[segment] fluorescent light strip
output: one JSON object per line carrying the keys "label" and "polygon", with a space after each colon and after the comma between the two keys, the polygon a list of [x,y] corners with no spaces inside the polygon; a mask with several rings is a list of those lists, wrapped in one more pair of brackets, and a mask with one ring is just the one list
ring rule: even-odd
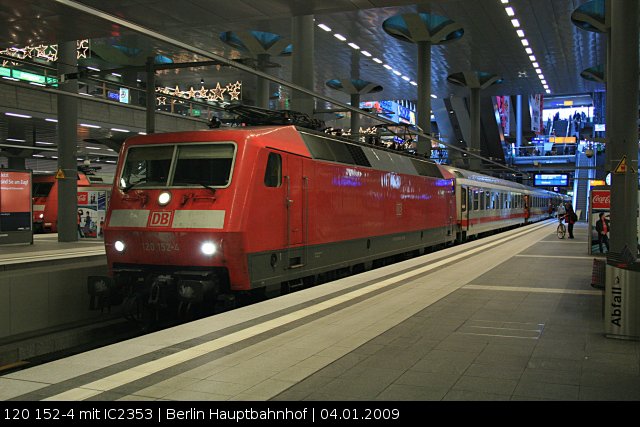
{"label": "fluorescent light strip", "polygon": [[372,60],[377,63],[380,64],[384,63],[383,62],[383,61],[377,58],[373,58]]}
{"label": "fluorescent light strip", "polygon": [[529,55],[533,54],[533,52],[531,48],[529,47],[528,46],[525,50],[525,52]]}
{"label": "fluorescent light strip", "polygon": [[333,35],[335,36],[333,37],[335,37],[340,40],[342,41],[346,41],[346,38],[343,36],[337,33]]}
{"label": "fluorescent light strip", "polygon": [[356,50],[359,50],[360,48],[357,44],[353,43],[348,43],[349,46]]}
{"label": "fluorescent light strip", "polygon": [[37,141],[34,143],[38,144],[47,145],[54,145],[54,143],[42,141]]}
{"label": "fluorescent light strip", "polygon": [[505,12],[506,12],[508,16],[514,16],[515,14],[515,13],[512,7],[507,7],[505,8]]}
{"label": "fluorescent light strip", "polygon": [[114,76],[118,77],[122,77],[122,75],[117,73],[112,72],[111,74]]}
{"label": "fluorescent light strip", "polygon": [[530,61],[535,62],[536,60],[536,59],[535,55],[530,55],[529,57]]}
{"label": "fluorescent light strip", "polygon": [[1,78],[8,80],[14,81],[18,81],[20,80],[12,77],[4,76]]}
{"label": "fluorescent light strip", "polygon": [[417,86],[417,83],[414,81],[410,81],[410,84],[416,86]]}
{"label": "fluorescent light strip", "polygon": [[32,157],[36,157],[43,158],[46,156],[38,154],[33,154]]}
{"label": "fluorescent light strip", "polygon": [[406,76],[404,76],[400,77],[404,80],[409,82],[411,80],[410,78]]}
{"label": "fluorescent light strip", "polygon": [[95,67],[87,66],[86,68],[93,71],[99,72],[101,71],[100,69]]}
{"label": "fluorescent light strip", "polygon": [[509,0],[501,0],[501,3],[504,4],[508,4]]}
{"label": "fluorescent light strip", "polygon": [[369,57],[370,57],[373,55],[367,51],[363,50],[361,52],[364,56]]}
{"label": "fluorescent light strip", "polygon": [[512,25],[516,28],[519,28],[520,26],[519,20],[517,19],[512,19],[511,21]]}
{"label": "fluorescent light strip", "polygon": [[520,40],[522,41],[521,42],[523,46],[529,46],[529,43],[527,39],[525,38]]}
{"label": "fluorescent light strip", "polygon": [[392,71],[395,75],[400,76],[402,75],[402,73],[396,70],[392,70]]}
{"label": "fluorescent light strip", "polygon": [[433,94],[430,95],[430,96],[435,99],[437,99],[437,95]]}
{"label": "fluorescent light strip", "polygon": [[537,62],[533,62],[532,65],[533,67],[537,69],[538,67],[539,69],[539,64]]}
{"label": "fluorescent light strip", "polygon": [[332,29],[324,24],[318,24],[317,26],[327,32],[330,32],[331,30]]}
{"label": "fluorescent light strip", "polygon": [[384,64],[383,67],[389,70],[392,70],[392,67],[390,65],[386,64]]}
{"label": "fluorescent light strip", "polygon": [[546,80],[542,79],[541,82],[544,86],[545,85],[547,84]]}
{"label": "fluorescent light strip", "polygon": [[25,142],[27,141],[23,139],[7,138],[6,137],[6,141],[17,142]]}
{"label": "fluorescent light strip", "polygon": [[147,135],[147,133],[145,132],[138,132],[139,135]]}
{"label": "fluorescent light strip", "polygon": [[126,133],[130,132],[129,130],[116,128],[111,128],[112,131],[120,132],[124,132]]}
{"label": "fluorescent light strip", "polygon": [[521,38],[524,38],[525,36],[524,31],[520,29],[516,31],[517,35]]}
{"label": "fluorescent light strip", "polygon": [[57,119],[45,118],[45,121],[56,123],[59,121]]}
{"label": "fluorescent light strip", "polygon": [[97,147],[93,147],[87,146],[86,149],[97,150],[101,150],[101,148]]}
{"label": "fluorescent light strip", "polygon": [[29,84],[42,87],[46,86],[46,85],[41,83],[35,82],[29,82]]}
{"label": "fluorescent light strip", "polygon": [[88,124],[81,123],[80,126],[91,128],[101,128],[100,126]]}
{"label": "fluorescent light strip", "polygon": [[538,68],[535,69],[535,70],[537,74],[541,74],[543,72]]}
{"label": "fluorescent light strip", "polygon": [[13,117],[23,118],[27,118],[29,119],[33,117],[29,115],[25,115],[16,113],[5,112],[5,115]]}

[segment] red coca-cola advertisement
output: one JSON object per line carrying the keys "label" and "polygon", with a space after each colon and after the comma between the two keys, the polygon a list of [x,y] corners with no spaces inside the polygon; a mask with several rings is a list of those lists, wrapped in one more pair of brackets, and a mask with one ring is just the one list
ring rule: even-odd
{"label": "red coca-cola advertisement", "polygon": [[592,209],[610,209],[610,190],[592,190]]}

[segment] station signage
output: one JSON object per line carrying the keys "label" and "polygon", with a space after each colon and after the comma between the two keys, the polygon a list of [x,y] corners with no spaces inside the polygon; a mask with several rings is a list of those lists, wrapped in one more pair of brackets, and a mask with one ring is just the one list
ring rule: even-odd
{"label": "station signage", "polygon": [[568,186],[568,174],[536,174],[534,177],[534,186]]}

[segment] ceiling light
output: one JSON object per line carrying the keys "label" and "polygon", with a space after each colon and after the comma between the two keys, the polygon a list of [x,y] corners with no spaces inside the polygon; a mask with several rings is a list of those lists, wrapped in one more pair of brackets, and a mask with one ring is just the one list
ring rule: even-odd
{"label": "ceiling light", "polygon": [[93,95],[87,93],[79,92],[80,95],[88,96],[92,97]]}
{"label": "ceiling light", "polygon": [[319,25],[317,26],[325,31],[330,32],[331,30],[331,28],[324,24],[318,24]]}
{"label": "ceiling light", "polygon": [[514,16],[515,14],[515,13],[512,7],[506,7],[505,10],[508,16]]}
{"label": "ceiling light", "polygon": [[346,39],[345,37],[337,33],[333,35],[335,36],[333,37],[335,37],[340,40],[343,41],[347,40]]}
{"label": "ceiling light", "polygon": [[48,145],[53,145],[55,144],[51,142],[39,141],[34,142],[37,144]]}
{"label": "ceiling light", "polygon": [[392,70],[392,67],[387,64],[384,64],[383,67],[389,70]]}
{"label": "ceiling light", "polygon": [[537,74],[541,74],[543,72],[538,68],[535,69],[535,70]]}
{"label": "ceiling light", "polygon": [[15,113],[5,112],[5,115],[14,117],[23,118],[32,118],[32,116],[28,115],[19,114]]}
{"label": "ceiling light", "polygon": [[406,76],[402,76],[402,79],[406,81],[410,81],[410,78]]}
{"label": "ceiling light", "polygon": [[99,72],[101,71],[100,69],[95,67],[87,66],[86,68],[93,71]]}
{"label": "ceiling light", "polygon": [[38,154],[33,154],[32,157],[36,157],[43,158],[46,156]]}
{"label": "ceiling light", "polygon": [[546,91],[547,94],[550,94],[551,92],[548,88]]}
{"label": "ceiling light", "polygon": [[58,121],[57,119],[45,118],[45,121],[57,123]]}
{"label": "ceiling light", "polygon": [[521,38],[522,38],[526,35],[524,35],[524,31],[520,29],[516,31],[517,35]]}
{"label": "ceiling light", "polygon": [[357,44],[353,43],[348,43],[349,46],[356,50],[359,50],[360,48]]}
{"label": "ceiling light", "polygon": [[542,79],[541,82],[544,86],[545,85],[547,84],[546,80]]}
{"label": "ceiling light", "polygon": [[533,62],[532,64],[534,68],[539,68],[539,64],[537,62]]}
{"label": "ceiling light", "polygon": [[430,96],[435,99],[437,99],[437,95],[433,94],[430,95]]}
{"label": "ceiling light", "polygon": [[528,46],[525,50],[525,52],[529,55],[531,55],[533,52],[531,48],[529,47]]}
{"label": "ceiling light", "polygon": [[402,72],[400,72],[396,70],[392,70],[394,74],[398,75],[399,76],[403,75],[400,73]]}
{"label": "ceiling light", "polygon": [[518,19],[512,19],[511,21],[512,25],[516,28],[520,27],[520,24]]}
{"label": "ceiling light", "polygon": [[410,85],[411,84],[415,86],[417,86],[417,83],[414,81],[410,81]]}
{"label": "ceiling light", "polygon": [[370,54],[372,53],[367,52],[369,51],[362,50],[361,52],[364,56],[369,57],[373,56]]}
{"label": "ceiling light", "polygon": [[29,82],[29,84],[37,86],[40,86],[43,87],[47,85],[41,83],[35,82]]}
{"label": "ceiling light", "polygon": [[88,124],[81,123],[80,126],[91,128],[101,128],[100,126]]}
{"label": "ceiling light", "polygon": [[546,84],[543,85],[544,89],[549,89],[549,86]]}
{"label": "ceiling light", "polygon": [[111,73],[112,75],[118,77],[122,77],[122,75],[117,73]]}
{"label": "ceiling light", "polygon": [[12,77],[4,76],[1,78],[8,80],[14,81],[18,81],[20,80]]}
{"label": "ceiling light", "polygon": [[115,164],[117,162],[112,160],[111,160],[107,160],[104,162],[109,163]]}
{"label": "ceiling light", "polygon": [[17,142],[25,142],[27,141],[23,139],[7,138],[6,137],[6,141]]}
{"label": "ceiling light", "polygon": [[530,61],[535,62],[536,60],[536,59],[535,55],[530,55],[529,57]]}
{"label": "ceiling light", "polygon": [[508,4],[509,0],[501,0],[501,3],[504,4]]}
{"label": "ceiling light", "polygon": [[377,63],[381,64],[383,61],[381,61],[381,60],[377,58],[373,58],[372,60]]}
{"label": "ceiling light", "polygon": [[126,133],[130,132],[129,130],[116,128],[111,128],[111,131],[122,132],[126,132]]}
{"label": "ceiling light", "polygon": [[544,80],[545,78],[543,74],[539,74],[538,77],[541,79],[539,80]]}
{"label": "ceiling light", "polygon": [[529,43],[527,39],[525,38],[524,37],[521,41],[522,45],[525,46],[529,46]]}
{"label": "ceiling light", "polygon": [[139,135],[147,135],[147,133],[145,132],[138,132]]}
{"label": "ceiling light", "polygon": [[86,149],[96,150],[100,150],[102,148],[96,147],[87,146]]}

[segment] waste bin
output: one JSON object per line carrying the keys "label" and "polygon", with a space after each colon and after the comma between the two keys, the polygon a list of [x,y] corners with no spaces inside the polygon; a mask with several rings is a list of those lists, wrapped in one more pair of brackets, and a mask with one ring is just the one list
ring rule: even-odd
{"label": "waste bin", "polygon": [[628,269],[624,269],[608,264],[606,270],[604,324],[605,336],[613,338],[636,340],[640,340],[640,271]]}

